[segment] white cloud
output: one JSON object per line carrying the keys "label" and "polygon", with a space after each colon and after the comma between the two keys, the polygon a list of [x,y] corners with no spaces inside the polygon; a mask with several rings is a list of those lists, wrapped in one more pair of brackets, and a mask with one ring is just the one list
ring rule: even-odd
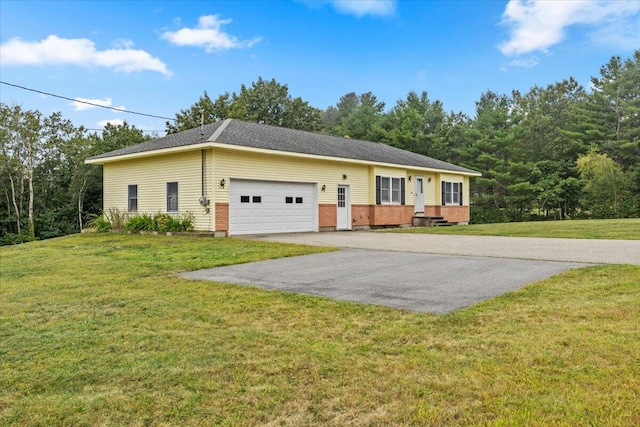
{"label": "white cloud", "polygon": [[187,46],[204,47],[207,52],[226,50],[234,48],[243,48],[250,47],[259,42],[262,38],[256,37],[247,41],[240,41],[235,37],[223,31],[221,27],[232,22],[232,19],[220,19],[220,15],[206,15],[199,18],[198,23],[195,28],[182,28],[176,31],[167,31],[162,34],[162,38],[166,39],[171,43],[180,46]]}
{"label": "white cloud", "polygon": [[589,38],[593,44],[603,46],[613,46],[628,50],[632,50],[637,49],[640,45],[640,15],[635,18],[628,19],[607,23],[596,29],[589,34]]}
{"label": "white cloud", "polygon": [[[82,111],[91,109],[100,108],[98,106],[108,107],[112,107],[112,100],[111,98],[99,99],[91,99],[78,97],[74,99],[80,102],[71,102],[70,105],[72,105],[75,111]],[[126,109],[123,105],[118,107],[113,107],[115,109],[121,110],[125,111]],[[96,105],[89,105],[94,104]]]}
{"label": "white cloud", "polygon": [[112,126],[116,126],[123,125],[124,123],[124,121],[120,119],[106,119],[108,120],[103,120],[99,122],[97,122],[98,125],[103,128],[106,127],[107,124],[111,124]]}
{"label": "white cloud", "polygon": [[112,44],[114,48],[121,49],[130,49],[134,46],[134,42],[132,40],[128,39],[116,39]]}
{"label": "white cloud", "polygon": [[[565,37],[565,31],[569,26],[581,25],[592,31],[591,35],[600,34],[603,28],[607,28],[609,42],[624,40],[629,44],[629,37],[635,40],[635,44],[640,43],[639,21],[640,1],[603,1],[599,0],[571,1],[510,0],[503,13],[501,23],[510,28],[510,38],[500,46],[501,53],[508,56],[516,56],[537,51],[547,52],[550,47],[563,41]],[[629,32],[629,28],[635,28],[635,31]]]}
{"label": "white cloud", "polygon": [[354,15],[358,17],[361,17],[365,15],[380,16],[389,16],[395,14],[397,4],[396,0],[332,0],[331,3],[335,9],[341,13]]}
{"label": "white cloud", "polygon": [[538,63],[538,59],[535,57],[528,57],[530,58],[516,59],[514,60],[509,63],[509,66],[514,67],[530,68],[536,66]]}
{"label": "white cloud", "polygon": [[97,50],[94,42],[88,39],[70,39],[60,38],[55,35],[51,35],[44,40],[31,42],[22,40],[14,37],[0,46],[0,61],[3,65],[30,66],[63,65],[75,65],[89,67],[95,66],[109,68],[117,72],[155,71],[165,75],[171,74],[165,63],[143,50],[132,49],[132,42],[128,40],[120,40],[116,42],[120,47],[101,51]]}

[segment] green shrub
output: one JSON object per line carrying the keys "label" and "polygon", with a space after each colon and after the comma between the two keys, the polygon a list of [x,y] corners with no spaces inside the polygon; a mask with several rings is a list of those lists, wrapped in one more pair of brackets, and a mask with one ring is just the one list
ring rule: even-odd
{"label": "green shrub", "polygon": [[111,222],[107,219],[104,214],[95,217],[87,222],[87,226],[92,229],[97,233],[103,233],[108,232],[112,230]]}
{"label": "green shrub", "polygon": [[509,222],[510,219],[508,215],[505,211],[489,207],[479,206],[473,206],[471,210],[470,221],[471,224],[479,224],[500,223]]}
{"label": "green shrub", "polygon": [[125,229],[125,223],[128,218],[128,213],[120,210],[119,208],[113,207],[109,207],[106,213],[102,213],[110,223],[112,229],[116,231],[120,231]]}
{"label": "green shrub", "polygon": [[143,214],[130,217],[124,224],[124,228],[129,231],[135,232],[148,231],[158,231],[153,217],[148,214]]}
{"label": "green shrub", "polygon": [[173,217],[168,214],[158,213],[152,218],[157,228],[157,231],[163,232],[172,231],[178,231],[176,230],[172,230],[171,228],[173,221]]}
{"label": "green shrub", "polygon": [[18,234],[12,233],[5,233],[0,239],[0,246],[7,245],[13,245],[25,243],[30,241],[28,234],[22,233]]}
{"label": "green shrub", "polygon": [[186,212],[185,214],[180,217],[179,218],[180,222],[180,226],[182,229],[182,231],[193,231],[195,219],[195,216],[190,212]]}
{"label": "green shrub", "polygon": [[179,215],[175,215],[159,212],[153,215],[147,214],[138,215],[129,217],[123,225],[124,229],[133,232],[141,232],[145,231],[150,232],[156,231],[161,232],[180,232],[193,230],[194,215],[189,212]]}

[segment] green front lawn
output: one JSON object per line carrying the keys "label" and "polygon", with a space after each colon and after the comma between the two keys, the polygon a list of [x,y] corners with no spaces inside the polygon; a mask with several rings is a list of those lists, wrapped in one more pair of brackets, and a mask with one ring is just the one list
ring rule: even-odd
{"label": "green front lawn", "polygon": [[640,240],[640,218],[633,219],[595,220],[540,221],[536,222],[504,223],[446,227],[422,227],[401,229],[385,230],[392,232],[438,234],[467,235],[476,235],[520,237],[569,238],[596,239],[615,239]]}
{"label": "green front lawn", "polygon": [[324,249],[238,240],[128,235],[80,235],[0,249],[0,425],[30,426],[43,425],[337,425],[639,425],[640,384],[640,266],[593,267],[570,271],[502,297],[447,315],[430,315],[239,286],[183,280],[172,276],[175,272],[260,259],[316,252]]}

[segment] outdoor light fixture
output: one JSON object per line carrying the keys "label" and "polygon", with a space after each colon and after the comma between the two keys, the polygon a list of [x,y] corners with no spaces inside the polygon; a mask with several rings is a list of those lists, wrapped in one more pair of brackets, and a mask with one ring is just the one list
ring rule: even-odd
{"label": "outdoor light fixture", "polygon": [[408,177],[408,181],[411,181],[412,180],[412,176],[410,174]]}
{"label": "outdoor light fixture", "polygon": [[342,176],[345,181],[347,179],[347,175],[346,174],[342,174],[344,175]]}
{"label": "outdoor light fixture", "polygon": [[223,189],[225,186],[225,179],[223,179],[225,178],[221,179],[220,184],[220,185]]}
{"label": "outdoor light fixture", "polygon": [[431,182],[431,177],[428,177],[428,182]]}
{"label": "outdoor light fixture", "polygon": [[322,191],[324,192],[326,189],[326,185],[323,185],[321,188]]}

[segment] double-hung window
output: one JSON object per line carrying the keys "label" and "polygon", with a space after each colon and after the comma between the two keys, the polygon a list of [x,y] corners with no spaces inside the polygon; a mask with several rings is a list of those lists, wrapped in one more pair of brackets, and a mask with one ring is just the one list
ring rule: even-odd
{"label": "double-hung window", "polygon": [[128,185],[128,212],[137,212],[138,208],[138,186],[136,185]]}
{"label": "double-hung window", "polygon": [[178,182],[167,182],[167,212],[178,212]]}
{"label": "double-hung window", "polygon": [[442,181],[442,205],[462,205],[463,200],[462,193],[462,183],[456,182],[450,182]]}
{"label": "double-hung window", "polygon": [[376,200],[377,204],[404,204],[404,178],[393,177],[377,176],[376,179]]}

